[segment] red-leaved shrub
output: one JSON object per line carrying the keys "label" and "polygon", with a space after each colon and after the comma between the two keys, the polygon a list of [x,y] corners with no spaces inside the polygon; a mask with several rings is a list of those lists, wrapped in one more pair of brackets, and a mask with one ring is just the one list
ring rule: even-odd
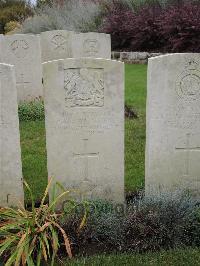
{"label": "red-leaved shrub", "polygon": [[142,6],[136,11],[118,3],[114,3],[108,8],[107,13],[102,26],[101,31],[111,34],[113,50],[151,51],[176,52],[200,52],[200,3],[198,2],[194,3],[186,2],[179,4],[173,4],[169,5],[165,8],[158,4]]}
{"label": "red-leaved shrub", "polygon": [[181,6],[172,6],[167,9],[163,14],[162,18],[160,21],[160,31],[163,38],[166,38],[167,42],[164,48],[166,51],[179,52],[200,52],[200,4],[194,4],[188,3]]}
{"label": "red-leaved shrub", "polygon": [[160,16],[162,13],[162,9],[158,6],[153,6],[151,7],[147,7],[141,8],[138,14],[135,14],[135,20],[131,27],[132,31],[130,34],[131,38],[130,48],[131,47],[132,49],[133,46],[134,50],[137,50],[148,51],[148,50],[152,51],[153,50],[159,50],[163,46],[165,41],[162,37],[160,33],[159,24]]}
{"label": "red-leaved shrub", "polygon": [[[112,40],[113,49],[119,49],[123,47],[123,48],[127,49],[131,46],[130,45],[132,38],[132,31],[133,25],[135,21],[135,16],[133,12],[120,6],[121,5],[116,5],[110,6],[109,10],[107,11],[107,15],[108,14],[104,20],[102,28],[102,31],[111,34]],[[130,23],[127,25],[128,21]]]}

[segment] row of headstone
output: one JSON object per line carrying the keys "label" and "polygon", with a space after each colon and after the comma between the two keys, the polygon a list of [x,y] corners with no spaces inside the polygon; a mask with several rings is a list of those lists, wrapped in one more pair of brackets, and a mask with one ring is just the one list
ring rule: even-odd
{"label": "row of headstone", "polygon": [[3,36],[5,35],[0,35],[0,63],[10,64],[15,66],[17,86],[18,102],[35,100],[43,97],[42,74],[42,63],[49,61],[68,58],[75,58],[86,57],[111,59],[111,42],[110,35],[98,33],[79,33],[62,30],[51,31],[45,32],[40,35],[18,34]]}
{"label": "row of headstone", "polygon": [[[50,61],[43,64],[44,91],[48,166],[48,174],[65,187],[74,191],[78,199],[88,198],[90,199],[101,198],[118,202],[124,202],[124,112],[123,108],[124,100],[123,94],[124,84],[124,76],[123,63],[103,59],[81,58]],[[148,76],[146,166],[146,195],[154,195],[163,191],[188,190],[199,197],[200,191],[200,106],[200,54],[172,54],[151,59],[149,63]],[[23,201],[23,194],[20,152],[19,129],[17,114],[17,97],[14,70],[12,66],[0,64],[0,106],[1,120],[0,143],[1,155],[0,159],[1,165],[1,192],[0,205],[16,205],[18,200]]]}
{"label": "row of headstone", "polygon": [[111,59],[111,40],[110,35],[102,33],[95,33],[91,32],[87,33],[78,33],[70,31],[60,30],[53,31],[49,31],[41,33],[41,40],[42,62],[44,62],[67,58],[80,58],[85,57],[100,58]]}
{"label": "row of headstone", "polygon": [[[71,191],[76,199],[95,199],[99,198],[120,202],[124,202],[124,64],[119,62],[106,59],[87,58],[83,56],[82,58],[71,58],[49,61],[43,64],[44,95],[48,172],[48,177],[54,177],[54,182],[58,182]],[[19,125],[17,113],[17,87],[20,81],[16,82],[14,68],[5,64],[1,64],[2,72],[0,79],[3,85],[0,89],[1,95],[1,141],[1,160],[0,179],[2,191],[0,195],[0,206],[14,206],[23,203],[23,194],[22,171],[20,153]],[[21,35],[3,37],[1,44],[8,56],[2,57],[5,62],[7,57],[14,59],[14,54],[17,59],[15,66],[17,74],[22,70],[30,77],[36,67],[42,68],[39,56],[35,55],[35,48],[39,47],[39,36],[28,36],[32,42],[25,44]],[[72,35],[74,33],[62,32],[74,38],[74,46],[79,46],[79,55],[89,54],[90,58],[95,56],[94,51],[99,51],[103,48],[96,44],[93,32],[87,35],[87,39],[83,41],[86,35],[82,34]],[[110,44],[108,36],[99,34],[97,43],[101,43],[101,36],[105,37],[102,41],[104,48],[99,56],[108,57],[111,52]],[[69,52],[65,53],[69,45],[64,42],[64,48],[58,51],[61,47],[52,42],[56,51],[52,56],[54,60],[56,56],[65,57],[70,56]],[[44,40],[42,41],[49,50],[45,55],[45,60],[50,60],[52,47],[47,43],[49,35],[53,32],[43,34]],[[62,39],[58,32],[55,39],[53,34],[49,39],[58,42]],[[29,62],[30,58],[28,51],[31,47],[32,53],[32,62]],[[83,51],[81,51],[80,42],[85,43]],[[4,45],[10,41],[6,51]],[[33,63],[37,62],[36,66],[28,66]],[[21,70],[16,69],[21,63]],[[29,44],[35,42],[35,47]],[[23,62],[27,62],[25,68]],[[52,199],[52,193],[49,198]]]}

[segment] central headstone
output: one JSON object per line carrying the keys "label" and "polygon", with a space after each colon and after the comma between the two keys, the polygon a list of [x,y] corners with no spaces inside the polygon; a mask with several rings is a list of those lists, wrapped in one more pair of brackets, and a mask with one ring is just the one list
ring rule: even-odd
{"label": "central headstone", "polygon": [[33,100],[38,99],[43,96],[42,79],[41,53],[39,36],[24,34],[13,34],[15,35],[0,36],[0,62],[10,64],[15,66],[16,78],[17,86],[18,102],[23,101],[29,101]]}
{"label": "central headstone", "polygon": [[47,143],[48,171],[49,177],[53,177],[66,188],[75,190],[76,197],[80,200],[84,198],[91,199],[101,198],[118,202],[123,202],[124,198],[124,79],[124,68],[123,63],[107,60],[86,58],[88,59],[69,59],[50,62],[43,64],[44,72],[43,70],[45,94],[46,125]]}
{"label": "central headstone", "polygon": [[22,175],[21,154],[20,144],[19,127],[18,115],[17,100],[17,96],[15,76],[14,67],[9,65],[0,64],[0,207],[10,206],[14,207],[19,206],[24,204],[23,187]]}
{"label": "central headstone", "polygon": [[148,89],[147,112],[147,134],[146,157],[146,194],[158,193],[164,191],[184,190],[189,191],[196,196],[200,196],[200,103],[200,54],[172,54],[170,55],[160,56],[149,60],[148,73]]}

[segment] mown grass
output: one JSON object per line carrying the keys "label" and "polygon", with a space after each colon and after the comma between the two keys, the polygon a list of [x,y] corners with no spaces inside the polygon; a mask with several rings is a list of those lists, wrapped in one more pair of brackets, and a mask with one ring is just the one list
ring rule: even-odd
{"label": "mown grass", "polygon": [[70,260],[64,261],[64,264],[59,264],[57,265],[76,266],[80,266],[84,265],[91,266],[102,266],[104,265],[115,266],[127,265],[144,266],[195,266],[200,265],[200,249],[187,249],[183,250],[179,249],[181,250],[176,250],[157,252],[154,253],[138,254],[104,255],[95,256],[86,258],[80,258],[75,260],[69,261]]}
{"label": "mown grass", "polygon": [[[45,125],[44,121],[30,121],[26,122],[20,122],[21,147],[22,153],[22,160],[23,174],[24,178],[28,183],[33,191],[35,200],[39,201],[44,193],[45,189],[47,185],[47,161],[45,135]],[[30,200],[29,195],[25,189],[25,195],[26,201]]]}
{"label": "mown grass", "polygon": [[131,120],[127,119],[125,125],[125,183],[126,191],[133,192],[143,187],[144,185],[144,172],[145,150],[145,123],[146,95],[146,79],[147,65],[126,65],[125,76],[125,101],[127,105],[133,107],[138,114],[138,119]]}
{"label": "mown grass", "polygon": [[[146,90],[146,71],[147,67],[144,65],[126,65],[125,78],[126,85],[125,96],[126,104],[134,108],[138,114],[139,118],[132,120],[126,120],[125,127],[125,180],[126,190],[132,192],[144,186],[144,159],[145,137],[145,112]],[[39,200],[44,191],[47,184],[47,168],[45,140],[45,125],[44,121],[20,121],[21,143],[22,153],[23,175],[30,185],[34,193],[35,199]],[[26,199],[29,199],[26,193]]]}

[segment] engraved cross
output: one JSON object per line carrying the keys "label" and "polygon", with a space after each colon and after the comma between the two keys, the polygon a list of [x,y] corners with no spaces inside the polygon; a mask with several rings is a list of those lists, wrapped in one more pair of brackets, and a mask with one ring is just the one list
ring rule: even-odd
{"label": "engraved cross", "polygon": [[185,166],[186,164],[185,175],[188,176],[189,174],[189,169],[190,153],[192,151],[200,151],[200,145],[199,147],[197,146],[191,146],[190,143],[190,134],[189,132],[186,136],[187,140],[186,138],[186,146],[184,147],[176,147],[175,149],[178,151],[184,151],[186,154],[186,162]]}
{"label": "engraved cross", "polygon": [[73,155],[77,157],[85,159],[84,160],[84,181],[88,181],[89,175],[89,160],[90,158],[94,158],[94,157],[98,158],[99,152],[87,152],[88,148],[88,139],[83,139],[84,145],[84,152],[82,153],[74,153]]}
{"label": "engraved cross", "polygon": [[24,90],[26,86],[26,84],[30,84],[32,82],[25,81],[24,78],[24,74],[21,74],[20,77],[19,82],[18,80],[17,85],[22,85],[23,87]]}

